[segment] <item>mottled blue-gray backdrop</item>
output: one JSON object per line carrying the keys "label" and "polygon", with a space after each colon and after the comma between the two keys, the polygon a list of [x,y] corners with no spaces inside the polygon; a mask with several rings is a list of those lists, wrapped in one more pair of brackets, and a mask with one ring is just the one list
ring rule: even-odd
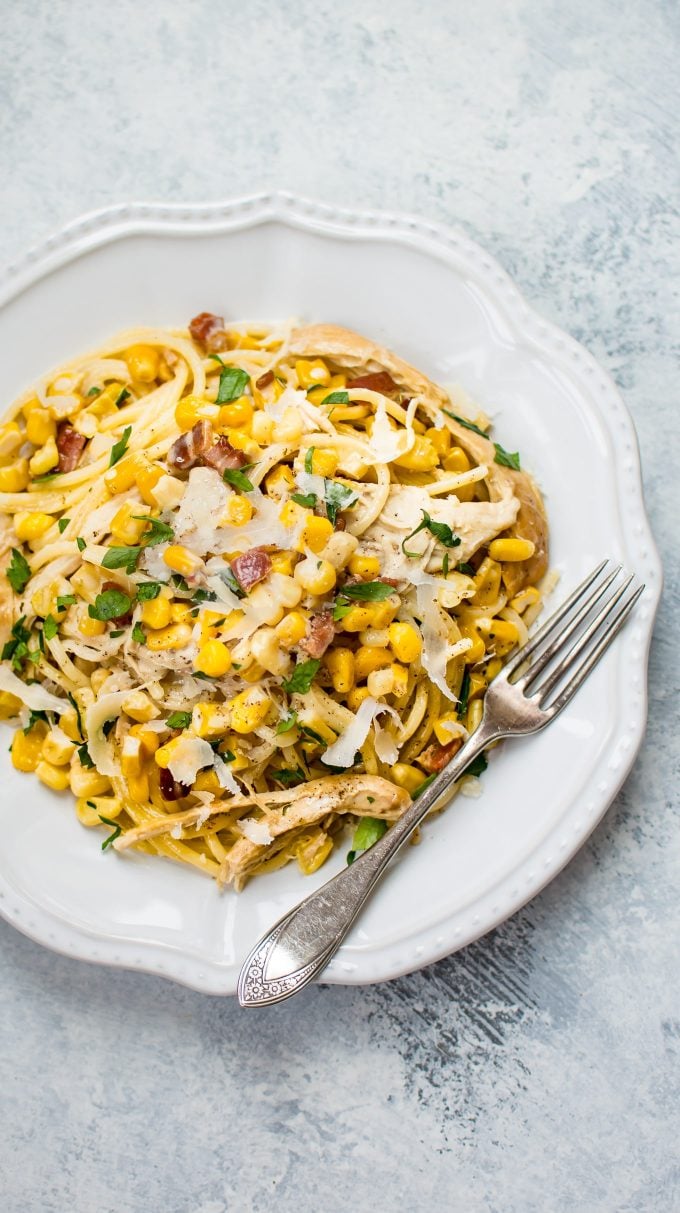
{"label": "mottled blue-gray backdrop", "polygon": [[677,733],[677,636],[670,615],[677,602],[677,535],[668,452],[677,436],[678,250],[678,7],[670,0],[525,0],[389,0],[286,0],[138,2],[134,0],[17,0],[3,5],[0,158],[4,202],[0,257],[4,262],[85,209],[129,199],[215,200],[273,186],[292,189],[332,203],[400,208],[461,225],[495,254],[539,310],[583,341],[620,383],[638,426],[651,522],[667,562],[667,590],[650,667],[651,716],[647,744],[614,807],[577,859],[541,896],[491,937],[420,974],[372,989],[313,988],[279,1010],[251,1013],[146,976],[99,970],[51,954],[1,925],[0,1184],[6,1213],[240,1213],[246,1211],[440,1210],[463,1213],[668,1213],[680,1207],[678,1068],[680,1013],[677,989],[679,849]]}

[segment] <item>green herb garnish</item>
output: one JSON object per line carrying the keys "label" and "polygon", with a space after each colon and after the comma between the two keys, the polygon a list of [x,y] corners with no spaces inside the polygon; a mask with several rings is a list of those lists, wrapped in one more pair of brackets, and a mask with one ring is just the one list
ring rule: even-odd
{"label": "green herb garnish", "polygon": [[338,511],[348,508],[358,499],[358,493],[336,481],[325,479],[324,484],[326,510],[329,521],[335,526]]}
{"label": "green herb garnish", "polygon": [[120,618],[128,613],[132,605],[132,600],[127,594],[117,589],[108,589],[97,595],[94,605],[88,606],[88,617],[101,621],[108,621]]}
{"label": "green herb garnish", "polygon": [[70,518],[62,518],[58,520],[58,530],[62,535],[70,522]]}
{"label": "green herb garnish", "polygon": [[45,711],[35,711],[31,709],[29,711],[29,719],[27,724],[23,731],[27,735],[38,721],[42,721],[46,723],[49,723],[47,715]]}
{"label": "green herb garnish", "polygon": [[118,638],[125,633],[125,628],[114,629],[114,630],[110,631],[109,636],[111,638]]}
{"label": "green herb garnish", "polygon": [[129,440],[132,430],[132,426],[126,426],[120,439],[112,446],[110,454],[109,467],[113,466],[121,459],[127,448]]}
{"label": "green herb garnish", "polygon": [[309,447],[306,452],[304,462],[304,469],[307,474],[313,474],[313,458],[315,450],[315,447]]}
{"label": "green herb garnish", "polygon": [[297,719],[297,712],[293,710],[286,716],[280,720],[276,728],[276,735],[282,734],[288,732],[296,725]]}
{"label": "green herb garnish", "polygon": [[312,493],[306,494],[296,493],[291,496],[291,500],[301,506],[312,509],[316,506],[317,500],[316,494]]}
{"label": "green herb garnish", "polygon": [[120,408],[126,401],[130,397],[131,393],[127,388],[123,387],[121,391],[115,401],[115,407]]}
{"label": "green herb garnish", "polygon": [[442,574],[445,578],[448,577],[449,569],[449,556],[448,551],[444,553],[442,560]]}
{"label": "green herb garnish", "polygon": [[101,845],[102,851],[106,850],[121,834],[122,830],[121,826],[114,821],[100,814],[98,814],[102,823],[106,824],[113,828],[113,832],[107,837]]}
{"label": "green herb garnish", "polygon": [[434,781],[437,777],[437,772],[430,774],[412,793],[412,800],[417,800]]}
{"label": "green herb garnish", "polygon": [[89,753],[87,745],[85,743],[77,748],[77,755],[82,766],[87,769],[91,769],[94,767],[94,763]]}
{"label": "green herb garnish", "polygon": [[321,401],[321,406],[329,405],[349,405],[349,396],[347,391],[343,390],[339,390],[331,392],[331,393]]}
{"label": "green herb garnish", "polygon": [[62,612],[69,606],[75,604],[77,600],[75,595],[69,594],[70,595],[57,596],[56,601],[56,608],[58,613]]}
{"label": "green herb garnish", "polygon": [[12,559],[6,573],[7,578],[16,593],[21,593],[30,579],[32,572],[30,566],[19,549],[13,547],[11,550]]}
{"label": "green herb garnish", "polygon": [[220,571],[219,576],[225,583],[235,596],[241,599],[246,597],[246,593],[239,584],[233,572],[230,568],[226,568]]}
{"label": "green herb garnish", "polygon": [[389,584],[378,581],[371,581],[369,582],[362,582],[344,587],[342,591],[342,597],[359,601],[383,601],[395,592],[393,587]]}
{"label": "green herb garnish", "polygon": [[76,543],[78,548],[80,552],[84,551],[87,545],[85,539],[82,537],[76,537]]}
{"label": "green herb garnish", "polygon": [[11,660],[13,669],[17,672],[21,671],[23,661],[27,655],[28,649],[27,643],[30,638],[30,629],[24,627],[26,617],[22,616],[11,628],[11,639],[6,642],[2,650],[1,660]]}
{"label": "green herb garnish", "polygon": [[452,419],[456,421],[465,428],[485,438],[487,437],[487,434],[478,426],[459,415],[457,415],[442,407],[442,412],[443,412]]}
{"label": "green herb garnish", "polygon": [[184,711],[174,711],[167,719],[166,724],[171,728],[185,729],[190,725],[193,713]]}
{"label": "green herb garnish", "polygon": [[54,638],[57,634],[59,625],[52,615],[48,614],[45,618],[43,626],[43,633],[46,640],[48,641]]}
{"label": "green herb garnish", "polygon": [[291,787],[303,782],[307,779],[305,773],[300,767],[293,769],[283,769],[273,770],[270,772],[271,776],[285,787]]}
{"label": "green herb garnish", "polygon": [[146,582],[138,584],[136,590],[137,598],[140,602],[153,600],[157,598],[161,589],[161,583],[157,582]]}
{"label": "green herb garnish", "polygon": [[137,520],[142,520],[150,523],[150,530],[146,531],[142,536],[142,546],[154,546],[164,542],[174,539],[174,532],[172,527],[151,515],[143,516],[132,516]]}
{"label": "green herb garnish", "polygon": [[346,598],[339,597],[335,602],[333,608],[333,618],[334,622],[340,622],[349,613],[352,608],[352,603]]}
{"label": "green herb garnish", "polygon": [[101,394],[102,389],[96,386],[94,386],[89,389],[87,393],[86,392],[87,397],[92,397]]}
{"label": "green herb garnish", "polygon": [[57,471],[49,472],[32,478],[32,482],[35,484],[47,484],[63,474]]}
{"label": "green herb garnish", "polygon": [[220,375],[218,393],[216,399],[216,404],[224,404],[236,399],[243,395],[245,389],[249,382],[249,375],[245,371],[238,368],[223,366]]}
{"label": "green herb garnish", "polygon": [[326,740],[314,729],[307,725],[300,723],[299,727],[301,732],[304,737],[326,748],[328,744]]}
{"label": "green herb garnish", "polygon": [[475,571],[472,565],[468,562],[459,562],[456,567],[457,567],[457,571],[463,574],[474,577]]}
{"label": "green herb garnish", "polygon": [[423,517],[420,523],[403,541],[401,545],[402,550],[408,558],[419,558],[425,553],[408,550],[405,545],[411,538],[423,530],[429,531],[440,543],[449,548],[459,546],[461,542],[461,538],[454,534],[449,524],[433,520],[427,512],[422,510]]}
{"label": "green herb garnish", "polygon": [[297,665],[289,679],[283,679],[282,684],[285,690],[289,693],[298,693],[302,694],[306,693],[310,690],[312,682],[318,671],[321,663],[319,659],[310,659]]}
{"label": "green herb garnish", "polygon": [[520,457],[518,452],[512,453],[505,451],[503,447],[498,443],[494,443],[496,453],[494,463],[516,470],[521,470],[520,465]]}
{"label": "green herb garnish", "polygon": [[466,714],[468,707],[471,681],[469,667],[466,665],[461,684],[457,711],[457,715],[460,719]]}
{"label": "green herb garnish", "polygon": [[387,829],[387,823],[383,820],[371,817],[362,817],[357,825],[352,842],[352,848],[347,856],[347,864],[352,865],[358,854],[369,849],[383,836]]}
{"label": "green herb garnish", "polygon": [[140,622],[136,622],[133,627],[132,632],[132,640],[139,645],[146,645],[146,635]]}
{"label": "green herb garnish", "polygon": [[[249,478],[245,474],[243,469],[225,469],[223,473],[223,478],[224,482],[246,493],[254,491],[254,486]],[[245,468],[251,468],[255,466],[254,462],[244,465]]]}
{"label": "green herb garnish", "polygon": [[463,774],[467,776],[473,776],[478,777],[488,768],[488,762],[485,754],[483,752],[468,765]]}

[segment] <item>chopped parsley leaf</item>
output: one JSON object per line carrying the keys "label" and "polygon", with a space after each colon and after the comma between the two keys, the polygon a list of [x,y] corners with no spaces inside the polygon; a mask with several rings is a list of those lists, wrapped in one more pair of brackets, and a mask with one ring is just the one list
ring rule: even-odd
{"label": "chopped parsley leaf", "polygon": [[313,458],[315,450],[315,447],[309,447],[306,452],[304,462],[304,469],[307,474],[313,474]]}
{"label": "chopped parsley leaf", "polygon": [[118,619],[127,614],[132,606],[132,601],[128,595],[118,589],[108,589],[97,595],[94,605],[88,606],[88,617],[101,621],[108,621]]}
{"label": "chopped parsley leaf", "polygon": [[110,454],[109,467],[114,466],[122,457],[126,451],[132,430],[132,426],[126,426],[122,435],[118,442],[113,444]]}
{"label": "chopped parsley leaf", "polygon": [[493,443],[496,451],[494,462],[500,465],[516,470],[521,470],[520,463],[520,457],[518,452],[512,453],[507,451],[498,443]]}
{"label": "chopped parsley leaf", "polygon": [[137,598],[140,602],[153,600],[157,598],[161,589],[161,582],[145,582],[137,585]]}
{"label": "chopped parsley leaf", "polygon": [[86,742],[77,748],[77,755],[82,766],[87,769],[91,769],[94,767],[94,763],[91,757]]}
{"label": "chopped parsley leaf", "polygon": [[62,517],[62,518],[58,520],[58,530],[62,535],[70,522],[69,518]]}
{"label": "chopped parsley leaf", "polygon": [[169,541],[174,538],[174,533],[173,528],[159,519],[149,515],[133,516],[136,520],[142,520],[150,523],[150,529],[142,535],[142,546],[154,546],[163,542]]}
{"label": "chopped parsley leaf", "polygon": [[420,558],[424,553],[407,549],[405,544],[414,536],[424,529],[428,531],[441,543],[448,548],[459,546],[461,542],[461,538],[454,534],[449,524],[433,520],[427,512],[422,510],[423,517],[419,525],[402,541],[401,548],[405,555],[410,558]]}
{"label": "chopped parsley leaf", "polygon": [[487,437],[487,434],[478,426],[459,415],[457,415],[446,409],[442,408],[442,412],[443,412],[452,419],[456,421],[465,428],[485,438]]}
{"label": "chopped parsley leaf", "polygon": [[238,368],[223,366],[220,375],[218,393],[216,399],[216,404],[225,404],[240,397],[249,383],[249,375],[245,371]]}
{"label": "chopped parsley leaf", "polygon": [[135,643],[142,645],[146,645],[146,635],[140,622],[136,622],[133,627],[132,632],[132,638]]}
{"label": "chopped parsley leaf", "polygon": [[332,392],[321,401],[321,406],[330,405],[349,405],[349,396],[347,391],[342,390]]}
{"label": "chopped parsley leaf", "polygon": [[21,593],[30,579],[32,574],[30,566],[19,549],[13,547],[11,550],[12,559],[6,573],[7,578],[16,593]]}
{"label": "chopped parsley leaf", "polygon": [[101,845],[102,851],[106,850],[122,833],[122,829],[119,824],[101,814],[98,814],[102,823],[106,824],[113,828],[113,832],[107,837]]}
{"label": "chopped parsley leaf", "polygon": [[386,583],[379,581],[373,581],[369,582],[363,582],[343,587],[342,597],[362,602],[369,601],[383,601],[395,592],[394,587]]}
{"label": "chopped parsley leaf", "polygon": [[80,536],[76,538],[76,543],[78,548],[80,552],[84,551],[87,545],[85,539]]}
{"label": "chopped parsley leaf", "polygon": [[314,508],[317,502],[317,495],[313,493],[306,494],[296,493],[291,496],[292,501],[306,508]]}
{"label": "chopped parsley leaf", "polygon": [[387,824],[384,820],[370,817],[362,817],[357,825],[352,842],[352,848],[347,856],[347,864],[351,865],[360,853],[369,849],[383,836],[387,829]]}
{"label": "chopped parsley leaf", "polygon": [[464,771],[464,775],[478,777],[488,768],[488,761],[485,754],[483,753],[473,760]]}
{"label": "chopped parsley leaf", "polygon": [[43,626],[43,632],[45,639],[49,641],[57,635],[58,629],[58,623],[50,613],[45,618]]}
{"label": "chopped parsley leaf", "polygon": [[[223,473],[223,478],[224,482],[246,493],[254,491],[254,486],[249,478],[245,474],[244,469],[232,469],[226,468]],[[244,465],[244,468],[252,468],[256,464],[251,463]]]}
{"label": "chopped parsley leaf", "polygon": [[129,575],[135,571],[138,560],[142,550],[142,547],[138,545],[132,546],[110,546],[107,550],[102,561],[102,567],[110,569],[115,569],[124,568]]}
{"label": "chopped parsley leaf", "polygon": [[288,768],[273,770],[270,773],[271,777],[279,782],[285,787],[291,787],[303,782],[307,779],[305,773],[300,767],[293,769],[286,769]]}
{"label": "chopped parsley leaf", "polygon": [[276,735],[282,734],[288,732],[296,725],[297,719],[297,712],[293,709],[289,714],[280,720],[276,728]]}
{"label": "chopped parsley leaf", "polygon": [[185,711],[175,711],[167,718],[166,723],[170,728],[184,729],[189,727],[192,717],[192,713]]}
{"label": "chopped parsley leaf", "polygon": [[313,680],[319,670],[321,663],[319,659],[312,658],[297,665],[289,679],[283,679],[282,684],[285,690],[290,694],[299,693],[304,694],[310,690]]}
{"label": "chopped parsley leaf", "polygon": [[334,527],[338,512],[351,506],[358,498],[357,492],[336,481],[325,479],[324,483],[326,512],[329,520]]}

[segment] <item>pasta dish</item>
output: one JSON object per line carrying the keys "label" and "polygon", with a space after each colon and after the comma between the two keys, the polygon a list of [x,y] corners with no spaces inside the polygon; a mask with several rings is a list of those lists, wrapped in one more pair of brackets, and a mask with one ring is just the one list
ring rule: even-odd
{"label": "pasta dish", "polygon": [[[54,371],[15,402],[0,429],[0,535],[1,715],[14,722],[11,762],[55,791],[71,791],[80,823],[106,829],[101,846],[171,857],[239,889],[247,878],[295,860],[306,875],[320,868],[348,823],[354,830],[349,859],[374,843],[480,723],[485,690],[541,608],[540,581],[547,567],[547,524],[539,491],[515,454],[489,437],[490,422],[460,389],[445,390],[387,350],[351,331],[328,325],[225,324],[220,316],[201,312],[185,330],[136,329]],[[469,784],[485,765],[482,758],[462,780]]]}

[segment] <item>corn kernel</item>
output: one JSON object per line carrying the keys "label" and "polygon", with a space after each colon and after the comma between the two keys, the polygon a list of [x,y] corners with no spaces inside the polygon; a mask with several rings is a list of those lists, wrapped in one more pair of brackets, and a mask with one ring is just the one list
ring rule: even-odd
{"label": "corn kernel", "polygon": [[454,446],[443,459],[443,466],[446,471],[459,474],[469,470],[471,466],[470,461],[465,451],[460,446]]}
{"label": "corn kernel", "polygon": [[433,469],[439,461],[439,456],[430,439],[422,435],[416,435],[413,446],[404,454],[396,458],[393,462],[398,466],[408,470],[419,471],[428,471]]}
{"label": "corn kernel", "polygon": [[45,513],[37,512],[20,511],[14,515],[14,528],[18,539],[29,542],[39,538],[54,524],[51,516]]}
{"label": "corn kernel", "polygon": [[349,571],[352,575],[360,577],[363,580],[369,581],[377,577],[380,572],[380,562],[377,557],[356,553],[350,558],[348,566]]}
{"label": "corn kernel", "polygon": [[160,745],[159,733],[155,729],[146,728],[144,723],[138,723],[130,727],[128,735],[136,738],[139,740],[142,750],[147,757],[153,756]]}
{"label": "corn kernel", "polygon": [[24,733],[21,729],[15,732],[11,747],[11,761],[16,770],[26,772],[35,772],[41,757],[42,749],[47,731],[46,725],[41,721],[36,723],[28,733]]}
{"label": "corn kernel", "polygon": [[252,398],[246,396],[242,396],[220,407],[218,423],[220,428],[234,428],[248,430],[253,419],[254,410]]}
{"label": "corn kernel", "polygon": [[246,497],[234,494],[228,500],[224,516],[224,521],[230,525],[238,527],[244,525],[252,518],[253,512],[253,507],[250,501]]}
{"label": "corn kernel", "polygon": [[114,539],[125,545],[134,545],[138,543],[141,536],[147,528],[147,523],[134,515],[139,515],[140,507],[137,502],[125,502],[112,518],[110,525],[111,534]]}
{"label": "corn kernel", "polygon": [[295,480],[291,470],[286,464],[281,464],[266,475],[264,483],[267,494],[277,500],[282,498],[295,491]]}
{"label": "corn kernel", "polygon": [[282,550],[276,552],[271,555],[271,559],[272,571],[289,577],[292,576],[296,554],[295,552]]}
{"label": "corn kernel", "polygon": [[[135,482],[144,502],[151,507],[159,505],[153,492],[164,474],[163,468],[149,461],[141,454],[136,464],[137,470],[135,476]],[[169,476],[166,480],[173,480]]]}
{"label": "corn kernel", "polygon": [[82,740],[81,734],[78,725],[78,716],[74,707],[67,707],[61,714],[59,718],[59,725],[61,729],[70,740],[79,744]]}
{"label": "corn kernel", "polygon": [[391,767],[390,772],[393,782],[406,790],[411,794],[423,783],[426,777],[422,771],[412,765],[398,762]]}
{"label": "corn kernel", "polygon": [[489,554],[492,559],[505,562],[518,562],[530,559],[535,554],[535,545],[531,540],[516,537],[512,538],[501,538],[493,540],[489,545]]}
{"label": "corn kernel", "polygon": [[354,683],[354,659],[352,651],[340,646],[329,651],[324,655],[324,664],[330,673],[333,689],[338,693],[345,694],[352,690]]}
{"label": "corn kernel", "polygon": [[412,624],[396,621],[389,626],[389,638],[391,647],[398,660],[407,664],[414,662],[419,658],[422,650],[422,636]]}
{"label": "corn kernel", "polygon": [[102,826],[101,816],[114,820],[122,810],[122,802],[119,797],[107,796],[100,796],[90,802],[86,798],[80,797],[75,802],[75,808],[76,814],[81,824],[87,827]]}
{"label": "corn kernel", "polygon": [[130,374],[134,380],[144,383],[149,383],[156,379],[159,371],[160,361],[158,351],[153,346],[146,344],[137,344],[130,347],[125,354],[125,358]]}
{"label": "corn kernel", "polygon": [[0,691],[0,719],[7,720],[17,716],[21,708],[21,701],[15,696],[8,692]]}
{"label": "corn kernel", "polygon": [[187,622],[191,616],[191,607],[188,603],[179,601],[171,603],[170,612],[171,623],[183,623]]}
{"label": "corn kernel", "polygon": [[[193,786],[193,791],[198,791],[216,793],[221,790],[221,786],[215,770],[210,768],[205,768],[197,773]],[[229,763],[229,769],[232,770],[234,763]]]}
{"label": "corn kernel", "polygon": [[281,601],[277,601],[274,595],[266,585],[258,584],[251,592],[248,598],[249,612],[258,623],[274,626],[284,617],[284,606]]}
{"label": "corn kernel", "polygon": [[201,420],[217,421],[220,416],[220,406],[195,396],[188,396],[181,400],[175,408],[175,420],[180,432],[186,432],[190,430]]}
{"label": "corn kernel", "polygon": [[160,711],[148,694],[141,690],[137,690],[130,693],[122,702],[122,709],[129,717],[138,722],[145,723],[160,716]]}
{"label": "corn kernel", "polygon": [[185,577],[190,576],[202,568],[204,563],[201,558],[182,545],[170,545],[163,554],[164,561],[169,568]]}
{"label": "corn kernel", "polygon": [[58,767],[42,759],[37,765],[35,769],[35,773],[40,780],[47,786],[56,791],[65,791],[69,786],[69,771],[64,767]]}
{"label": "corn kernel", "polygon": [[84,768],[75,755],[71,761],[70,774],[70,787],[76,797],[90,797],[100,795],[110,790],[111,786],[109,778],[94,770]]}
{"label": "corn kernel", "polygon": [[46,736],[42,751],[42,757],[48,762],[55,766],[61,766],[69,764],[75,750],[75,743],[67,738],[62,738],[59,733],[51,732]]}
{"label": "corn kernel", "polygon": [[354,660],[354,668],[357,681],[363,681],[371,672],[390,665],[392,659],[392,655],[387,648],[382,649],[368,646],[361,646],[356,652]]}
{"label": "corn kernel", "polygon": [[397,663],[392,663],[390,667],[390,671],[392,675],[392,692],[396,697],[400,697],[406,694],[408,687],[408,669],[404,666]]}
{"label": "corn kernel", "polygon": [[155,630],[166,628],[170,622],[171,616],[171,604],[169,598],[164,595],[160,594],[157,598],[145,601],[141,604],[141,621],[149,627]]}
{"label": "corn kernel", "polygon": [[519,633],[516,625],[510,622],[496,618],[490,619],[483,617],[478,620],[478,629],[487,639],[488,644],[493,647],[497,655],[504,656],[519,640]]}
{"label": "corn kernel", "polygon": [[230,651],[224,643],[218,640],[208,640],[199,650],[195,665],[197,670],[211,677],[219,678],[226,674],[231,667],[232,661]]}
{"label": "corn kernel", "polygon": [[177,750],[179,738],[172,738],[157,749],[154,756],[157,766],[163,769],[167,769],[172,761],[173,757]]}
{"label": "corn kernel", "polygon": [[[302,531],[301,544],[306,546],[316,554],[320,553],[334,532],[333,526],[328,518],[320,517],[310,514]],[[300,550],[304,550],[303,545]]]}
{"label": "corn kernel", "polygon": [[440,745],[446,746],[459,734],[455,731],[451,731],[447,726],[449,724],[460,724],[456,711],[449,711],[441,716],[434,722],[433,729],[434,734]]}
{"label": "corn kernel", "polygon": [[32,410],[27,419],[26,426],[26,437],[35,447],[43,446],[50,439],[56,440],[57,427],[56,422],[47,409],[37,408]]}
{"label": "corn kernel", "polygon": [[228,727],[228,714],[217,705],[209,702],[200,702],[194,706],[192,714],[192,728],[197,736],[211,740],[224,736]]}
{"label": "corn kernel", "polygon": [[460,623],[460,629],[462,638],[469,639],[472,643],[470,648],[465,652],[464,656],[466,664],[474,664],[479,661],[484,657],[486,651],[484,642],[480,636],[475,626],[471,624],[468,625]]}
{"label": "corn kernel", "polygon": [[253,415],[251,426],[251,433],[254,440],[260,444],[268,446],[271,442],[273,433],[273,419],[263,412],[258,412]]}
{"label": "corn kernel", "polygon": [[367,687],[371,696],[377,699],[379,699],[393,693],[394,687],[394,675],[391,667],[386,668],[377,669],[369,673],[367,680]]}
{"label": "corn kernel", "polygon": [[79,620],[78,625],[79,630],[85,637],[94,637],[102,635],[106,632],[106,623],[100,620],[92,618],[87,612],[83,612]]}
{"label": "corn kernel", "polygon": [[21,492],[26,489],[29,481],[29,468],[28,459],[21,458],[6,467],[0,467],[0,492],[13,493]]}
{"label": "corn kernel", "polygon": [[231,728],[238,734],[248,734],[254,731],[266,719],[271,707],[271,701],[264,691],[256,687],[252,687],[237,695],[231,702]]}
{"label": "corn kernel", "polygon": [[476,606],[487,607],[495,603],[500,592],[501,576],[500,564],[488,556],[479,567],[474,579],[475,591],[473,601]]}
{"label": "corn kernel", "polygon": [[[301,726],[307,726],[315,733],[319,735],[327,745],[333,744],[337,739],[337,735],[324,720],[308,712],[300,716],[299,721]],[[308,752],[317,748],[319,743],[313,737],[308,737],[302,744],[304,749]]]}
{"label": "corn kernel", "polygon": [[488,684],[499,674],[502,667],[502,662],[500,658],[494,657],[486,664],[486,680]]}
{"label": "corn kernel", "polygon": [[51,437],[43,446],[36,451],[29,461],[29,468],[30,472],[33,477],[45,474],[57,467],[59,460],[59,453],[57,449],[55,440]]}
{"label": "corn kernel", "polygon": [[264,627],[255,632],[250,641],[252,655],[265,671],[275,675],[281,675],[289,669],[290,659],[280,645],[275,630],[270,627]]}
{"label": "corn kernel", "polygon": [[273,434],[274,440],[289,445],[298,445],[302,436],[302,420],[296,407],[288,406],[284,410],[281,418],[274,423]]}
{"label": "corn kernel", "polygon": [[336,570],[329,561],[307,557],[296,566],[294,572],[294,578],[308,593],[319,595],[329,593],[336,584]]}
{"label": "corn kernel", "polygon": [[529,586],[524,589],[510,601],[510,605],[513,610],[520,614],[526,609],[539,601],[540,597],[540,592],[535,586]]}
{"label": "corn kernel", "polygon": [[435,427],[430,427],[425,432],[425,437],[428,438],[441,460],[447,455],[451,447],[451,435],[449,430],[445,428],[438,429]]}
{"label": "corn kernel", "polygon": [[104,481],[110,494],[115,495],[130,490],[136,483],[136,478],[141,469],[149,463],[146,457],[140,453],[134,453],[126,456],[104,473]]}
{"label": "corn kernel", "polygon": [[353,633],[360,632],[373,627],[377,628],[386,627],[392,622],[399,607],[399,600],[396,595],[381,602],[352,606],[340,623],[340,628],[345,631]]}
{"label": "corn kernel", "polygon": [[91,673],[91,682],[92,690],[97,697],[100,694],[105,684],[111,676],[111,671],[105,668],[98,667]]}
{"label": "corn kernel", "polygon": [[299,386],[303,389],[312,388],[319,385],[328,386],[330,379],[330,373],[324,362],[320,359],[313,360],[297,360],[294,364]]}
{"label": "corn kernel", "polygon": [[349,562],[354,554],[358,544],[358,539],[348,532],[336,531],[331,537],[320,554],[338,570],[344,568]]}
{"label": "corn kernel", "polygon": [[286,648],[290,648],[297,644],[305,636],[307,628],[307,622],[304,615],[300,611],[292,610],[277,625],[274,630],[279,644]]}
{"label": "corn kernel", "polygon": [[311,460],[313,474],[326,477],[332,477],[335,473],[337,469],[339,460],[338,454],[334,450],[322,448],[315,448]]}
{"label": "corn kernel", "polygon": [[369,697],[370,693],[367,686],[355,687],[347,694],[347,705],[350,711],[356,713],[364,700]]}
{"label": "corn kernel", "polygon": [[388,628],[369,628],[359,634],[359,638],[361,645],[384,649],[388,648],[390,641]]}
{"label": "corn kernel", "polygon": [[126,779],[132,777],[140,775],[143,769],[142,764],[141,742],[138,738],[128,734],[123,741],[120,760],[122,773]]}
{"label": "corn kernel", "polygon": [[16,421],[11,421],[0,428],[0,459],[5,459],[12,456],[19,449],[23,443],[25,436]]}
{"label": "corn kernel", "polygon": [[285,502],[279,514],[279,518],[283,525],[287,527],[296,527],[305,523],[307,518],[307,511],[294,501],[290,500]]}
{"label": "corn kernel", "polygon": [[255,684],[260,683],[265,674],[264,668],[257,662],[253,660],[244,668],[239,671],[241,679],[251,684]]}
{"label": "corn kernel", "polygon": [[147,636],[147,648],[151,651],[177,650],[185,647],[192,640],[192,629],[186,624],[177,623],[151,632]]}

